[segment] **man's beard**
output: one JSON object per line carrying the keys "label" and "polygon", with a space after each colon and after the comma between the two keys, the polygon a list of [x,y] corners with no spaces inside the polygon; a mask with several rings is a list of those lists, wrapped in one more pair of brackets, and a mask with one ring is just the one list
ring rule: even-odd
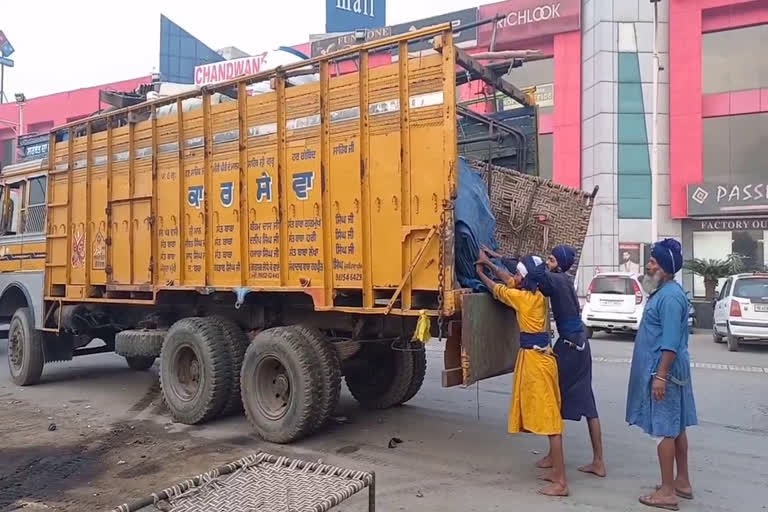
{"label": "man's beard", "polygon": [[642,282],[642,286],[645,291],[649,294],[657,290],[661,284],[663,279],[663,274],[660,270],[652,274],[646,274]]}

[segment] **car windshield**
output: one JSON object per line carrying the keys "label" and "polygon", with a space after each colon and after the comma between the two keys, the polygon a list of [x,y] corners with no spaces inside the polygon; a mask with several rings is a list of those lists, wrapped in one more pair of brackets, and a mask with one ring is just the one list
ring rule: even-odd
{"label": "car windshield", "polygon": [[740,279],[736,282],[733,293],[733,296],[741,298],[752,299],[759,299],[768,300],[768,277],[762,278],[750,278]]}
{"label": "car windshield", "polygon": [[592,283],[592,292],[598,294],[634,295],[634,294],[632,285],[630,279],[618,276],[601,276],[594,279]]}

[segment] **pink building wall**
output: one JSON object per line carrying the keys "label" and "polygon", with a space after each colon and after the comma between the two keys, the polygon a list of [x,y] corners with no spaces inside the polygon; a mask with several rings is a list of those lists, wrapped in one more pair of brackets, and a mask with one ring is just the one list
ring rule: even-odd
{"label": "pink building wall", "polygon": [[[151,83],[151,75],[132,79],[33,98],[28,98],[23,107],[24,134],[35,132],[44,132],[56,126],[90,115],[99,110],[102,106],[99,101],[99,91],[106,89],[121,91],[132,91],[142,84]],[[0,142],[16,138],[18,125],[20,118],[19,104],[13,102],[0,104]],[[2,151],[2,144],[0,144],[0,151]]]}
{"label": "pink building wall", "polygon": [[744,27],[768,22],[768,3],[764,0],[671,0],[669,9],[670,57],[670,189],[671,214],[673,218],[687,218],[687,185],[701,183],[703,179],[703,162],[702,155],[703,133],[702,121],[705,115],[725,115],[762,109],[762,92],[725,93],[711,98],[702,96],[702,33]]}

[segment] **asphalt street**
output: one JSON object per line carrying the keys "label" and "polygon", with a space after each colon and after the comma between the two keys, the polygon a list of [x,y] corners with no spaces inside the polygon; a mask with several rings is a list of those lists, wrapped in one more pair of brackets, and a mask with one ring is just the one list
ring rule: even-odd
{"label": "asphalt street", "polygon": [[[532,435],[506,435],[506,422],[513,377],[494,378],[471,388],[442,389],[440,383],[442,348],[435,340],[428,345],[429,372],[423,390],[407,406],[376,413],[362,411],[344,390],[336,422],[314,437],[287,447],[265,444],[253,436],[244,417],[227,418],[197,428],[171,423],[169,417],[151,405],[157,402],[157,366],[150,372],[136,373],[127,369],[123,359],[110,353],[47,366],[40,385],[18,389],[8,380],[4,340],[0,345],[0,424],[13,418],[13,403],[32,404],[34,415],[16,420],[20,426],[50,437],[36,444],[53,445],[56,437],[42,427],[62,414],[59,428],[64,436],[75,409],[80,436],[88,436],[86,426],[145,422],[161,426],[165,432],[211,447],[213,455],[190,455],[188,465],[169,469],[160,476],[136,477],[120,484],[124,491],[138,497],[216,465],[224,457],[232,460],[259,450],[377,472],[377,504],[381,511],[484,511],[503,510],[570,511],[647,511],[636,499],[659,481],[654,441],[624,423],[625,395],[633,343],[630,337],[599,335],[592,341],[594,385],[602,420],[608,476],[602,479],[579,473],[575,468],[589,461],[591,455],[585,423],[566,423],[565,450],[571,497],[559,499],[540,497],[534,491],[542,485],[533,464],[546,448],[546,440]],[[700,333],[692,337],[693,382],[701,426],[690,429],[690,459],[695,501],[681,503],[681,510],[712,511],[768,511],[768,347],[751,346],[730,354],[724,345],[715,345],[709,333]],[[365,511],[365,498],[360,496],[342,505],[340,511]],[[163,467],[164,454],[162,448],[149,456],[158,468]],[[387,442],[394,436],[405,442],[390,450]],[[236,447],[216,455],[218,444]],[[105,474],[98,485],[108,487],[110,477]],[[0,466],[0,488],[4,471]]]}

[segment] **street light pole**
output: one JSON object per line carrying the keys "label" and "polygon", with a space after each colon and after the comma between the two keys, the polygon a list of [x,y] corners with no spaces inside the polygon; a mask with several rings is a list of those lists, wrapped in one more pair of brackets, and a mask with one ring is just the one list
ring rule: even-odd
{"label": "street light pole", "polygon": [[660,62],[658,50],[658,5],[660,0],[649,0],[653,5],[653,50],[652,119],[652,140],[651,149],[652,153],[651,168],[651,243],[655,243],[658,239],[658,191],[657,187],[658,167],[658,98]]}

